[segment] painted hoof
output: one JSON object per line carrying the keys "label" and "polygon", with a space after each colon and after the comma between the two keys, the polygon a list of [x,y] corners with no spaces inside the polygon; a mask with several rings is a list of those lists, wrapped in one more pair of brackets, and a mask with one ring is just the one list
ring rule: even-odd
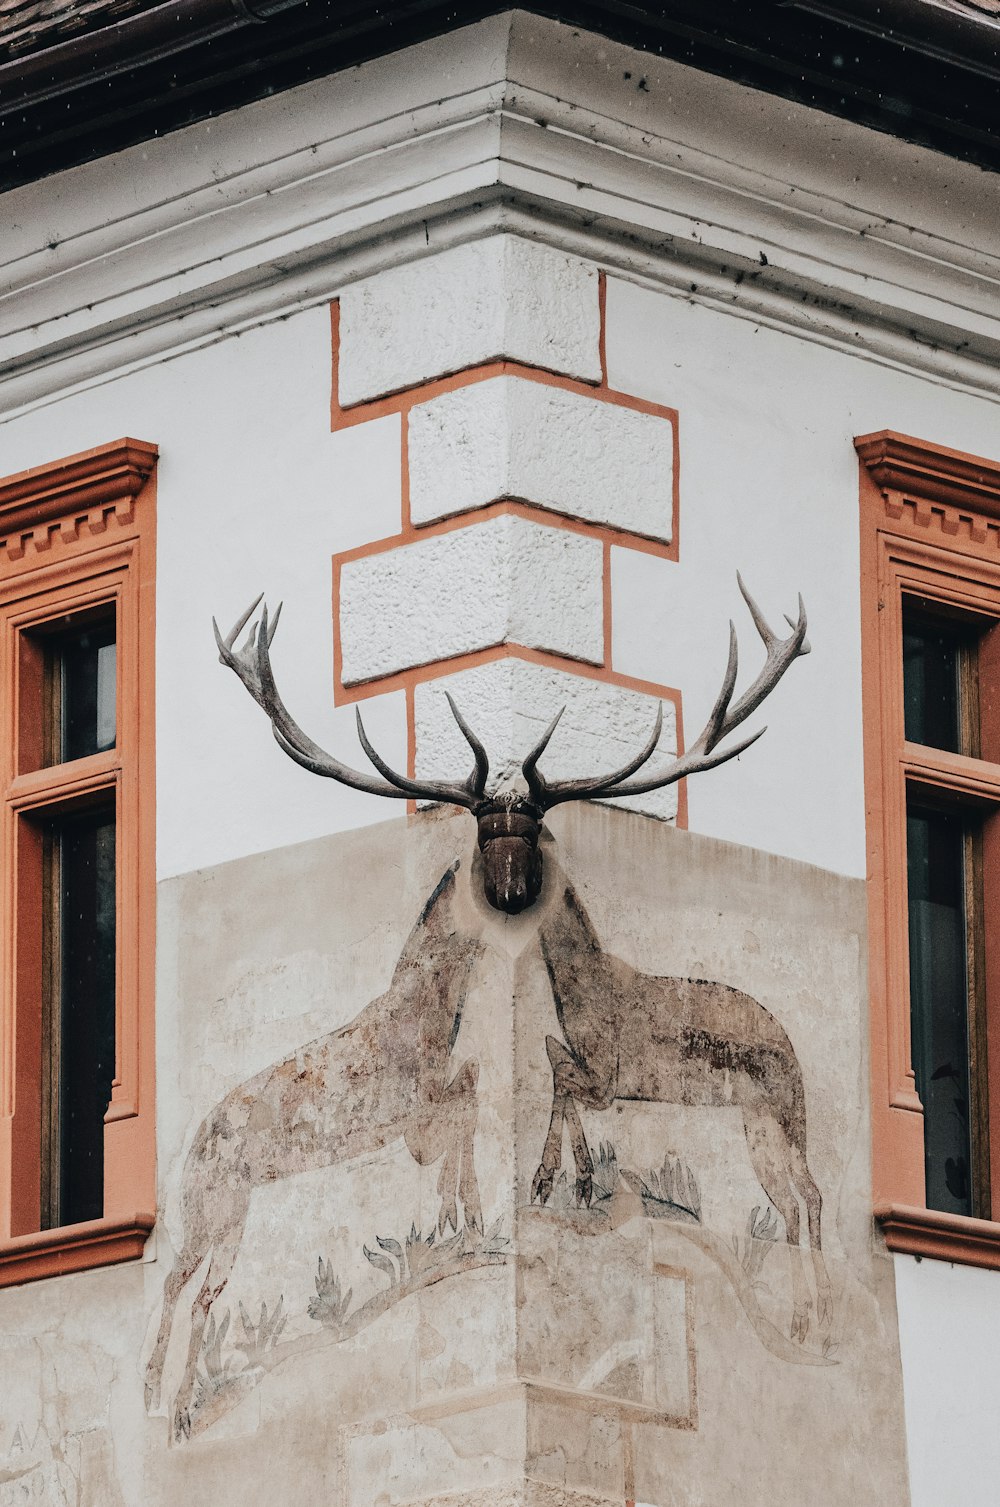
{"label": "painted hoof", "polygon": [[552,1193],[554,1178],[554,1172],[540,1165],[533,1181],[531,1193],[531,1203],[538,1202],[543,1205],[547,1203]]}

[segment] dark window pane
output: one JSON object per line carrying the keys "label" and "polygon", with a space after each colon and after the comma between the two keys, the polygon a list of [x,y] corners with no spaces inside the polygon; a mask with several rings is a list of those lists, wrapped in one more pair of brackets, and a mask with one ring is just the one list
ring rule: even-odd
{"label": "dark window pane", "polygon": [[965,832],[960,818],[940,812],[911,810],[907,820],[908,889],[911,1021],[911,1045],[917,1090],[924,1108],[926,1201],[929,1208],[962,1214],[972,1214],[968,1004],[966,952]]}
{"label": "dark window pane", "polygon": [[116,735],[116,649],[114,623],[100,623],[81,629],[60,639],[57,646],[60,693],[60,731],[58,761],[69,761],[114,747]]}
{"label": "dark window pane", "polygon": [[58,999],[54,1001],[58,1034],[57,1105],[58,1118],[55,1214],[58,1224],[71,1224],[103,1215],[103,1171],[104,1115],[110,1101],[115,1062],[115,822],[106,812],[84,818],[68,819],[57,829],[55,845],[58,868]]}
{"label": "dark window pane", "polygon": [[922,615],[903,601],[903,656],[905,736],[908,741],[955,752],[961,751],[960,678],[962,636],[953,629]]}

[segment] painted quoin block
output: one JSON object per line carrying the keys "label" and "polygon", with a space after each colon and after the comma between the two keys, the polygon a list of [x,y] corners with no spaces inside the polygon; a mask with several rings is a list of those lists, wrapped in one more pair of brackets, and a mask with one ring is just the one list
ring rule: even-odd
{"label": "painted quoin block", "polygon": [[674,430],[671,420],[544,383],[517,377],[498,377],[450,391],[412,409],[408,429],[410,507],[413,523],[421,524],[507,498],[525,499],[536,506],[669,544],[672,528]]}
{"label": "painted quoin block", "polygon": [[337,398],[347,408],[483,362],[503,358],[590,382],[600,379],[598,273],[594,266],[539,243],[515,236],[490,236],[384,272],[346,288],[340,297],[340,367]]}
{"label": "painted quoin block", "polygon": [[340,575],[341,640],[344,684],[366,681],[510,641],[599,664],[604,658],[601,570],[602,556],[600,542],[514,517],[501,517],[394,547],[345,564]]}
{"label": "painted quoin block", "polygon": [[[678,558],[678,429],[675,411],[609,387],[604,369],[604,279],[598,269],[513,235],[433,254],[347,289],[334,307],[334,430],[401,414],[401,533],[335,557],[336,695],[344,700],[390,688],[406,688],[411,770],[427,768],[447,732],[430,712],[425,689],[440,680],[477,699],[488,683],[499,698],[496,709],[482,708],[497,736],[496,768],[512,769],[516,737],[567,705],[561,732],[546,758],[555,777],[566,776],[578,750],[585,749],[591,772],[618,767],[647,737],[661,699],[667,704],[662,756],[675,742],[680,699],[669,684],[620,675],[611,658],[611,547]],[[634,808],[669,820],[678,814],[678,792],[670,791],[631,797]],[[532,704],[524,724],[514,709],[515,678]],[[480,667],[472,681],[452,680]]]}

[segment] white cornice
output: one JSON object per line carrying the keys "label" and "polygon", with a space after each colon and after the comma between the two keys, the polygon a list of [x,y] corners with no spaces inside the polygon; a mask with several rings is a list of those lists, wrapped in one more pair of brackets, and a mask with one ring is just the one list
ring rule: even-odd
{"label": "white cornice", "polygon": [[503,227],[588,255],[628,276],[652,279],[684,296],[980,392],[1000,394],[1000,242],[995,205],[997,179],[975,168],[680,66],[515,12],[8,194],[0,200],[4,297],[0,299],[0,404],[4,415],[327,298],[345,283],[394,262]]}

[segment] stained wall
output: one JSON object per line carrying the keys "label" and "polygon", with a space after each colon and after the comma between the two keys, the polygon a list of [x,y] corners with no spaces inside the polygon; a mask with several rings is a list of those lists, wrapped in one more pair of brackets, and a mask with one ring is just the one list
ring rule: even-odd
{"label": "stained wall", "polygon": [[[228,1500],[267,1481],[340,1502],[645,1500],[692,1504],[766,1480],[767,1500],[791,1506],[822,1482],[827,1503],[908,1501],[891,1261],[872,1248],[868,1223],[866,1072],[854,1047],[863,1010],[863,885],[620,813],[573,810],[553,820],[544,895],[537,909],[505,921],[484,907],[468,818],[425,815],[278,850],[163,882],[160,905],[160,987],[176,1005],[161,1034],[168,1074],[160,1119],[163,1217],[143,1265],[63,1279],[52,1290],[41,1332],[34,1288],[4,1293],[6,1395],[24,1439],[8,1467],[54,1502]],[[582,1011],[599,1020],[626,1087],[652,1063],[656,1092],[581,1113],[594,1167],[591,1204],[578,1204],[569,1146],[560,1147],[545,1205],[533,1196],[553,1100],[546,1038],[564,1036],[546,967],[562,963],[580,975]],[[790,1250],[760,1185],[753,1133],[770,1126],[792,1079],[807,1084],[800,1145],[823,1198],[822,1251]],[[666,1023],[692,988],[696,1022],[718,984],[732,985],[748,1013],[702,1102],[683,1104]],[[194,1353],[188,1348],[203,1265],[183,1291],[162,1353],[155,1348],[164,1278],[178,1257],[235,1251]],[[446,1158],[424,1166],[412,1154],[423,1116],[406,1102],[413,1070],[438,1094],[472,1064],[474,1091],[435,1106]],[[741,1052],[786,1033],[790,1046],[758,1109],[740,1111]],[[435,1042],[432,1014],[456,1008],[443,983],[454,949],[463,972],[457,1037]],[[471,1105],[475,1159],[441,1177]],[[269,1071],[282,1062],[308,1089],[298,1100],[276,1097]],[[254,1161],[254,1145],[287,1158],[271,1173]],[[417,917],[443,878],[439,916]],[[581,972],[579,949],[594,944],[602,960]],[[404,1050],[407,1031],[421,1038],[420,1065]],[[458,1230],[439,1219],[457,1193]],[[640,1015],[654,996],[658,1036]],[[615,970],[615,1000],[594,987]]]}
{"label": "stained wall", "polygon": [[[110,329],[87,336],[102,352],[90,373],[48,357],[20,384],[0,427],[5,472],[129,433],[160,445],[157,575],[158,1027],[159,1210],[163,1216],[142,1264],[0,1292],[0,1493],[90,1503],[236,1499],[267,1475],[339,1501],[560,1500],[575,1492],[663,1507],[743,1496],[751,1501],[880,1500],[940,1507],[945,1449],[967,1464],[955,1500],[985,1502],[989,1422],[972,1404],[999,1386],[993,1351],[974,1342],[993,1311],[995,1278],[896,1259],[897,1277],[870,1226],[856,457],[852,439],[881,426],[977,453],[995,453],[996,398],[983,374],[932,368],[928,343],[890,348],[858,285],[886,243],[901,257],[904,206],[941,263],[940,162],[880,140],[855,209],[867,225],[881,179],[898,183],[871,252],[852,242],[859,269],[828,259],[819,215],[794,243],[774,218],[770,102],[686,71],[525,22],[508,36],[491,24],[152,148],[145,191],[165,206],[210,146],[220,185],[237,179],[236,141],[259,140],[271,181],[292,183],[294,132],[331,119],[341,163],[362,151],[376,109],[430,156],[443,58],[474,147],[443,210],[428,166],[405,157],[392,189],[417,206],[395,240],[402,196],[354,165],[352,182],[379,183],[383,261],[354,262],[347,218],[324,232],[282,307],[265,242],[242,285],[270,288],[274,303],[248,310],[213,290],[219,327],[186,343],[180,306],[158,328],[169,347],[116,366]],[[461,1146],[471,1103],[481,1211],[473,1229],[464,1200],[437,1235],[444,1150],[421,1166],[398,1134],[254,1188],[232,1272],[189,1356],[192,1302],[207,1269],[195,1271],[147,1410],[145,1372],[154,1348],[166,1273],[184,1243],[184,1162],[206,1115],[250,1078],[346,1026],[390,987],[397,960],[432,889],[457,858],[450,934],[478,951],[444,1085],[470,1070],[440,1121]],[[260,589],[286,601],[274,661],[287,702],[322,745],[358,762],[352,699],[362,704],[367,729],[387,757],[425,772],[464,774],[467,755],[442,717],[443,687],[457,689],[499,762],[511,766],[563,698],[570,734],[550,751],[556,775],[607,766],[666,708],[665,748],[692,739],[712,706],[735,616],[748,679],[760,651],[738,594],[738,567],[769,617],[778,623],[802,592],[813,653],[790,670],[759,719],[769,724],[744,757],[690,782],[682,807],[553,816],[545,907],[502,925],[471,889],[473,825],[468,818],[399,811],[314,777],[282,759],[257,709],[218,663],[209,620],[226,627]],[[732,985],[782,1026],[801,1070],[810,1162],[821,1197],[833,1316],[821,1327],[814,1263],[804,1234],[797,1255],[750,1159],[738,1108],[652,1097],[580,1109],[597,1168],[591,1205],[574,1199],[569,1132],[544,1210],[532,1193],[551,1107],[550,1038],[565,1041],[539,946],[569,882],[603,948],[643,975]],[[366,667],[355,686],[335,663],[334,636],[371,650],[372,575],[357,594],[335,596],[337,567],[459,506],[456,537],[493,521],[468,512],[502,503],[513,492],[521,527],[495,531],[485,557],[512,580],[527,527],[598,543],[600,558],[566,597],[544,561],[520,598],[507,586],[461,667],[432,657],[451,653],[471,556],[450,546],[434,589],[442,637],[419,649],[412,619],[422,574],[378,626],[395,660]],[[647,190],[659,220],[634,200],[629,252],[609,227],[620,203],[570,232],[553,133],[524,119],[551,113],[550,97],[617,111],[610,148],[627,144],[646,175],[677,140],[684,180]],[[523,370],[493,373],[504,401],[475,403],[456,439],[454,411],[391,396],[497,360],[554,373],[596,416],[619,405],[657,423],[604,442],[589,475],[576,462],[586,423],[554,469],[544,440],[550,420],[507,401]],[[852,158],[869,134],[781,104],[788,189],[851,204]],[[695,184],[722,177],[720,124],[744,127],[749,176],[726,220],[692,199]],[[790,314],[794,267],[817,265],[854,315],[843,330]],[[975,189],[956,167],[953,229],[966,260],[994,254],[973,216]],[[75,223],[105,164],[53,185],[53,212]],[[681,235],[731,268],[724,297],[702,270],[678,268]],[[926,1335],[968,1386],[968,1400],[943,1409]],[[473,221],[484,182],[525,188],[515,212]],[[489,243],[492,269],[441,275],[440,256]],[[753,293],[742,262],[788,252],[773,290]],[[952,289],[954,328],[987,321],[965,281]],[[911,271],[885,272],[884,308],[913,294]],[[307,1137],[316,1106],[303,1102],[275,1138]],[[431,449],[412,469],[415,410],[422,407]],[[447,447],[447,495],[434,496],[434,444]],[[801,1266],[810,1305],[803,1335],[793,1270]],[[247,1125],[228,1122],[215,1172]],[[588,610],[593,650],[565,619]],[[931,283],[921,284],[914,319],[928,317]],[[532,293],[531,321],[504,316]]]}

